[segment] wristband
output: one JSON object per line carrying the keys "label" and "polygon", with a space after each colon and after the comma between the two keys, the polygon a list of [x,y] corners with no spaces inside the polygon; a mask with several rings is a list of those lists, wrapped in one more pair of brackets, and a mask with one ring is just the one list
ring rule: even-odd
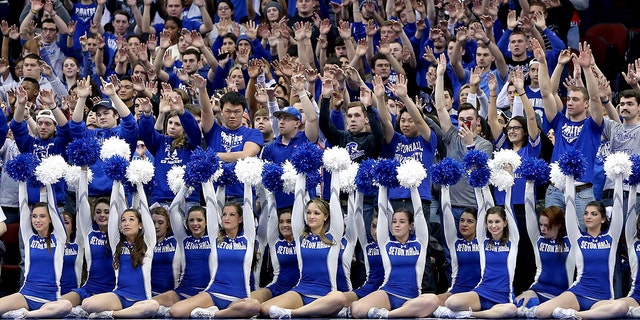
{"label": "wristband", "polygon": [[31,12],[33,15],[37,15],[38,11],[32,9]]}
{"label": "wristband", "polygon": [[466,147],[466,148],[468,151],[473,150],[475,149],[475,145],[469,145],[467,146]]}
{"label": "wristband", "polygon": [[55,104],[53,108],[50,108],[50,111],[52,111],[58,108],[57,104],[56,106]]}
{"label": "wristband", "polygon": [[525,94],[526,93],[518,93],[517,90],[514,94],[514,96],[521,96]]}
{"label": "wristband", "polygon": [[609,103],[611,101],[608,99],[604,100],[601,100],[601,104],[605,105]]}

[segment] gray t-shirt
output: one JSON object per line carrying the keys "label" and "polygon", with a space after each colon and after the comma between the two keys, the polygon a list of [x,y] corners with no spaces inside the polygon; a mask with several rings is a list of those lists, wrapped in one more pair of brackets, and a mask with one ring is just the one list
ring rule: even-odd
{"label": "gray t-shirt", "polygon": [[[451,205],[459,207],[477,207],[474,190],[469,184],[466,177],[463,176],[458,183],[450,187],[450,191]],[[447,156],[462,163],[462,160],[467,153],[467,149],[466,145],[458,134],[458,129],[452,125],[451,128],[445,133],[444,142],[447,147]],[[493,150],[493,147],[491,143],[485,139],[477,135],[474,139],[475,149],[487,153],[491,158]]]}
{"label": "gray t-shirt", "polygon": [[[612,154],[616,152],[622,151],[630,155],[640,153],[640,124],[630,125],[622,124],[609,119],[605,119],[603,132],[602,134],[609,142],[610,147],[609,154]],[[613,189],[614,185],[613,181],[607,177],[604,188],[604,190]],[[626,184],[623,189],[627,190],[629,189]]]}

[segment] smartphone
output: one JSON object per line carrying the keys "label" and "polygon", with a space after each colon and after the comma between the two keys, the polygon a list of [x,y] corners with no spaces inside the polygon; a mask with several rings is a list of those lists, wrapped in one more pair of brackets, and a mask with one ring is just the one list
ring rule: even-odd
{"label": "smartphone", "polygon": [[463,125],[464,124],[466,128],[470,129],[471,125],[471,121],[463,121]]}
{"label": "smartphone", "polygon": [[223,60],[227,58],[229,54],[229,52],[225,52],[221,53],[218,57],[218,60]]}

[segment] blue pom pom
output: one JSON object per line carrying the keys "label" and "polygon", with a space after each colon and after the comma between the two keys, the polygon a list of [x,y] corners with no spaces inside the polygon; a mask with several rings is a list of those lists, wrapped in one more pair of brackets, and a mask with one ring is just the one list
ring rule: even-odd
{"label": "blue pom pom", "polygon": [[491,171],[488,167],[484,166],[485,167],[480,167],[476,169],[469,172],[468,181],[471,186],[475,188],[480,188],[485,186],[489,181],[491,175]]}
{"label": "blue pom pom", "polygon": [[583,154],[579,151],[574,149],[563,153],[558,161],[558,164],[561,170],[565,175],[572,176],[577,180],[583,176],[586,171],[587,161]]}
{"label": "blue pom pom", "polygon": [[281,178],[283,172],[283,168],[279,165],[272,162],[268,162],[264,164],[262,174],[262,182],[265,188],[271,192],[274,193],[278,192],[282,192],[283,188],[283,182]]}
{"label": "blue pom pom", "polygon": [[239,181],[235,173],[235,167],[236,163],[234,162],[228,163],[223,161],[222,165],[223,171],[224,169],[223,173],[216,183],[216,185],[226,186],[230,186],[239,183]]}
{"label": "blue pom pom", "polygon": [[431,168],[431,172],[432,182],[439,185],[445,185],[449,186],[454,185],[459,181],[463,174],[463,166],[457,161],[450,158],[445,158],[439,163],[433,164]]}
{"label": "blue pom pom", "polygon": [[32,153],[22,153],[17,156],[13,159],[7,162],[6,166],[6,170],[9,176],[13,179],[17,181],[25,182],[31,179],[35,180],[35,170],[39,163],[39,159]]}
{"label": "blue pom pom", "polygon": [[126,170],[129,164],[128,160],[120,156],[112,156],[104,161],[103,168],[105,173],[110,179],[120,181],[126,181]]}
{"label": "blue pom pom", "polygon": [[631,185],[636,185],[640,184],[640,155],[635,154],[630,156],[630,159],[632,163],[632,173],[629,177],[628,180],[628,184]]}
{"label": "blue pom pom", "polygon": [[522,176],[525,180],[530,181],[534,181],[535,185],[540,185],[546,183],[549,179],[551,169],[547,163],[543,160],[538,158],[528,157],[523,160],[521,165],[515,172],[514,174]]}
{"label": "blue pom pom", "polygon": [[[192,151],[189,161],[185,169],[184,180],[186,185],[192,188],[197,188],[204,182],[208,181],[213,175],[219,167],[219,162],[212,163],[212,155],[199,147]],[[217,156],[214,151],[213,155],[217,160]]]}
{"label": "blue pom pom", "polygon": [[374,180],[380,185],[389,188],[399,187],[399,183],[397,177],[397,169],[400,164],[398,160],[392,159],[380,159],[376,164],[374,170]]}
{"label": "blue pom pom", "polygon": [[311,143],[305,143],[295,148],[290,157],[290,161],[298,173],[305,174],[309,175],[318,170],[322,164],[322,157],[323,153],[321,149],[315,144]]}
{"label": "blue pom pom", "polygon": [[97,140],[93,138],[82,138],[84,139],[75,140],[70,143],[67,148],[67,157],[70,163],[77,166],[89,166],[94,164],[98,159],[100,155],[100,146]]}
{"label": "blue pom pom", "polygon": [[315,190],[318,184],[320,184],[322,177],[319,171],[315,171],[306,175],[306,189],[309,190]]}
{"label": "blue pom pom", "polygon": [[355,180],[355,184],[359,192],[366,196],[371,196],[375,194],[378,190],[373,184],[373,179],[375,163],[375,160],[369,159],[365,159],[360,165],[357,172]]}
{"label": "blue pom pom", "polygon": [[475,170],[473,169],[487,166],[489,156],[485,153],[481,151],[477,150],[472,150],[467,152],[463,159],[464,168],[466,171]]}
{"label": "blue pom pom", "polygon": [[206,156],[207,162],[208,162],[212,172],[215,173],[220,167],[220,160],[215,150],[211,148],[208,148],[206,152]]}

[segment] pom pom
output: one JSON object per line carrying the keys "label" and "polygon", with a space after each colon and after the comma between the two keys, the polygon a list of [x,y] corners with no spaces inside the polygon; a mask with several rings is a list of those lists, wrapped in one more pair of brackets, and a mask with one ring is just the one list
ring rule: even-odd
{"label": "pom pom", "polygon": [[8,174],[14,181],[27,182],[30,178],[33,179],[36,168],[40,162],[34,154],[30,153],[22,153],[17,156],[13,159],[8,161],[6,165],[6,169]]}
{"label": "pom pom", "polygon": [[349,154],[346,148],[336,147],[332,147],[324,150],[323,158],[324,168],[328,171],[332,173],[336,173],[343,170],[347,169],[352,162]]}
{"label": "pom pom", "polygon": [[357,173],[358,173],[359,165],[358,163],[352,162],[346,169],[339,172],[340,185],[340,189],[342,192],[351,193],[355,191],[356,189],[355,181]]}
{"label": "pom pom", "polygon": [[230,186],[239,183],[239,181],[235,173],[236,162],[232,162],[228,163],[224,162],[222,165],[223,173],[217,182],[217,185],[224,186]]}
{"label": "pom pom", "polygon": [[153,165],[150,161],[146,160],[139,159],[131,161],[126,173],[126,176],[129,181],[134,184],[140,183],[145,184],[149,183],[153,178],[155,169]]}
{"label": "pom pom", "polygon": [[279,165],[272,162],[266,162],[263,166],[262,172],[261,177],[262,175],[262,183],[264,187],[272,193],[281,192],[283,191],[283,182],[281,178],[283,174],[283,168]]}
{"label": "pom pom", "polygon": [[500,191],[504,191],[508,188],[513,186],[515,182],[515,178],[509,171],[502,169],[495,170],[491,170],[490,178],[490,182]]}
{"label": "pom pom", "polygon": [[129,144],[124,140],[120,138],[116,137],[111,137],[103,142],[100,152],[100,159],[105,160],[114,156],[119,156],[127,160],[131,159],[131,150]]}
{"label": "pom pom", "polygon": [[215,172],[213,176],[212,175],[212,180],[215,182],[217,182],[223,174],[224,173],[224,169],[220,166]]}
{"label": "pom pom", "polygon": [[376,187],[373,183],[374,170],[375,164],[375,160],[370,159],[366,159],[360,163],[356,176],[355,183],[358,191],[366,196],[372,196],[378,191]]}
{"label": "pom pom", "polygon": [[635,155],[631,155],[630,159],[632,163],[632,173],[629,177],[628,182],[629,185],[635,185],[640,184],[640,155],[639,155],[633,154]]}
{"label": "pom pom", "polygon": [[183,179],[186,185],[191,188],[196,188],[201,185],[201,183],[205,182],[212,178],[219,166],[218,161],[214,162],[217,157],[214,153],[207,153],[199,147],[192,152],[190,160],[186,167]]}
{"label": "pom pom", "polygon": [[581,178],[586,171],[587,160],[581,152],[577,150],[570,150],[561,155],[560,159],[558,160],[558,164],[560,168],[565,175],[573,176],[577,180]]}
{"label": "pom pom", "polygon": [[472,187],[477,188],[481,188],[485,186],[489,181],[491,174],[490,170],[487,166],[483,166],[471,171],[468,174],[468,182]]}
{"label": "pom pom", "polygon": [[417,188],[427,176],[427,173],[423,165],[418,161],[412,158],[411,158],[404,161],[397,169],[397,178],[401,186],[408,188]]}
{"label": "pom pom", "polygon": [[185,170],[185,166],[173,166],[167,173],[167,181],[171,191],[176,195],[177,195],[180,190],[185,183],[184,180]]}
{"label": "pom pom", "polygon": [[235,173],[239,181],[244,184],[249,184],[254,186],[260,183],[262,179],[263,161],[256,157],[249,157],[237,161],[235,168]]}
{"label": "pom pom", "polygon": [[309,190],[315,190],[318,184],[320,184],[322,177],[319,171],[315,171],[317,172],[308,173],[306,176],[306,189]]}
{"label": "pom pom", "polygon": [[522,176],[525,180],[530,181],[534,181],[535,185],[539,185],[543,184],[549,180],[550,168],[548,164],[543,160],[538,158],[528,157],[523,160],[521,166],[514,172],[518,175]]}
{"label": "pom pom", "polygon": [[70,143],[67,148],[67,157],[70,163],[77,166],[89,166],[93,164],[98,160],[99,154],[100,146],[97,140],[93,138],[85,138],[83,139],[75,140]]}
{"label": "pom pom", "polygon": [[501,170],[511,168],[511,172],[515,172],[520,166],[522,161],[520,156],[514,151],[510,149],[502,149],[502,150],[495,152],[493,159],[488,160],[488,165],[492,171],[495,170]]}
{"label": "pom pom", "polygon": [[[77,191],[81,174],[82,174],[82,167],[78,166],[68,166],[67,170],[65,171],[64,178],[67,184],[70,191]],[[91,169],[87,169],[87,177],[89,184],[92,180],[93,176]]]}
{"label": "pom pom", "polygon": [[103,168],[105,173],[110,179],[123,182],[125,181],[126,172],[129,165],[129,161],[121,156],[116,155],[106,159],[104,162]]}
{"label": "pom pom", "polygon": [[566,180],[566,176],[562,171],[559,166],[557,162],[555,162],[551,164],[550,175],[550,179],[553,185],[557,188],[561,190],[565,189]]}
{"label": "pom pom", "polygon": [[464,156],[463,161],[465,171],[469,171],[482,167],[486,166],[488,161],[488,155],[482,151],[476,150],[471,150]]}
{"label": "pom pom", "polygon": [[397,160],[393,159],[382,159],[376,162],[374,173],[374,180],[377,184],[389,188],[399,187],[399,183],[397,177],[398,174],[397,169],[400,164]]}
{"label": "pom pom", "polygon": [[296,148],[292,153],[290,160],[292,164],[298,173],[309,174],[319,170],[319,169],[322,164],[322,151],[316,144],[310,143],[304,143]]}
{"label": "pom pom", "polygon": [[54,184],[58,182],[64,175],[68,165],[65,161],[61,155],[52,155],[48,157],[41,160],[40,164],[36,167],[35,174],[37,179],[41,182],[45,184]]}
{"label": "pom pom", "polygon": [[293,165],[288,159],[282,164],[283,172],[281,178],[283,182],[283,192],[290,194],[295,191],[295,186],[298,174]]}
{"label": "pom pom", "polygon": [[463,166],[457,161],[450,158],[445,158],[439,163],[432,165],[431,170],[431,175],[433,183],[440,185],[448,186],[455,185],[459,181],[463,174]]}
{"label": "pom pom", "polygon": [[628,154],[624,152],[619,151],[609,155],[606,159],[604,163],[604,170],[607,176],[608,177],[613,180],[616,176],[621,175],[623,179],[628,179],[632,172],[632,163]]}
{"label": "pom pom", "polygon": [[211,171],[215,173],[216,172],[220,169],[220,160],[217,154],[214,149],[207,149],[206,154],[206,159],[209,164],[211,167]]}

